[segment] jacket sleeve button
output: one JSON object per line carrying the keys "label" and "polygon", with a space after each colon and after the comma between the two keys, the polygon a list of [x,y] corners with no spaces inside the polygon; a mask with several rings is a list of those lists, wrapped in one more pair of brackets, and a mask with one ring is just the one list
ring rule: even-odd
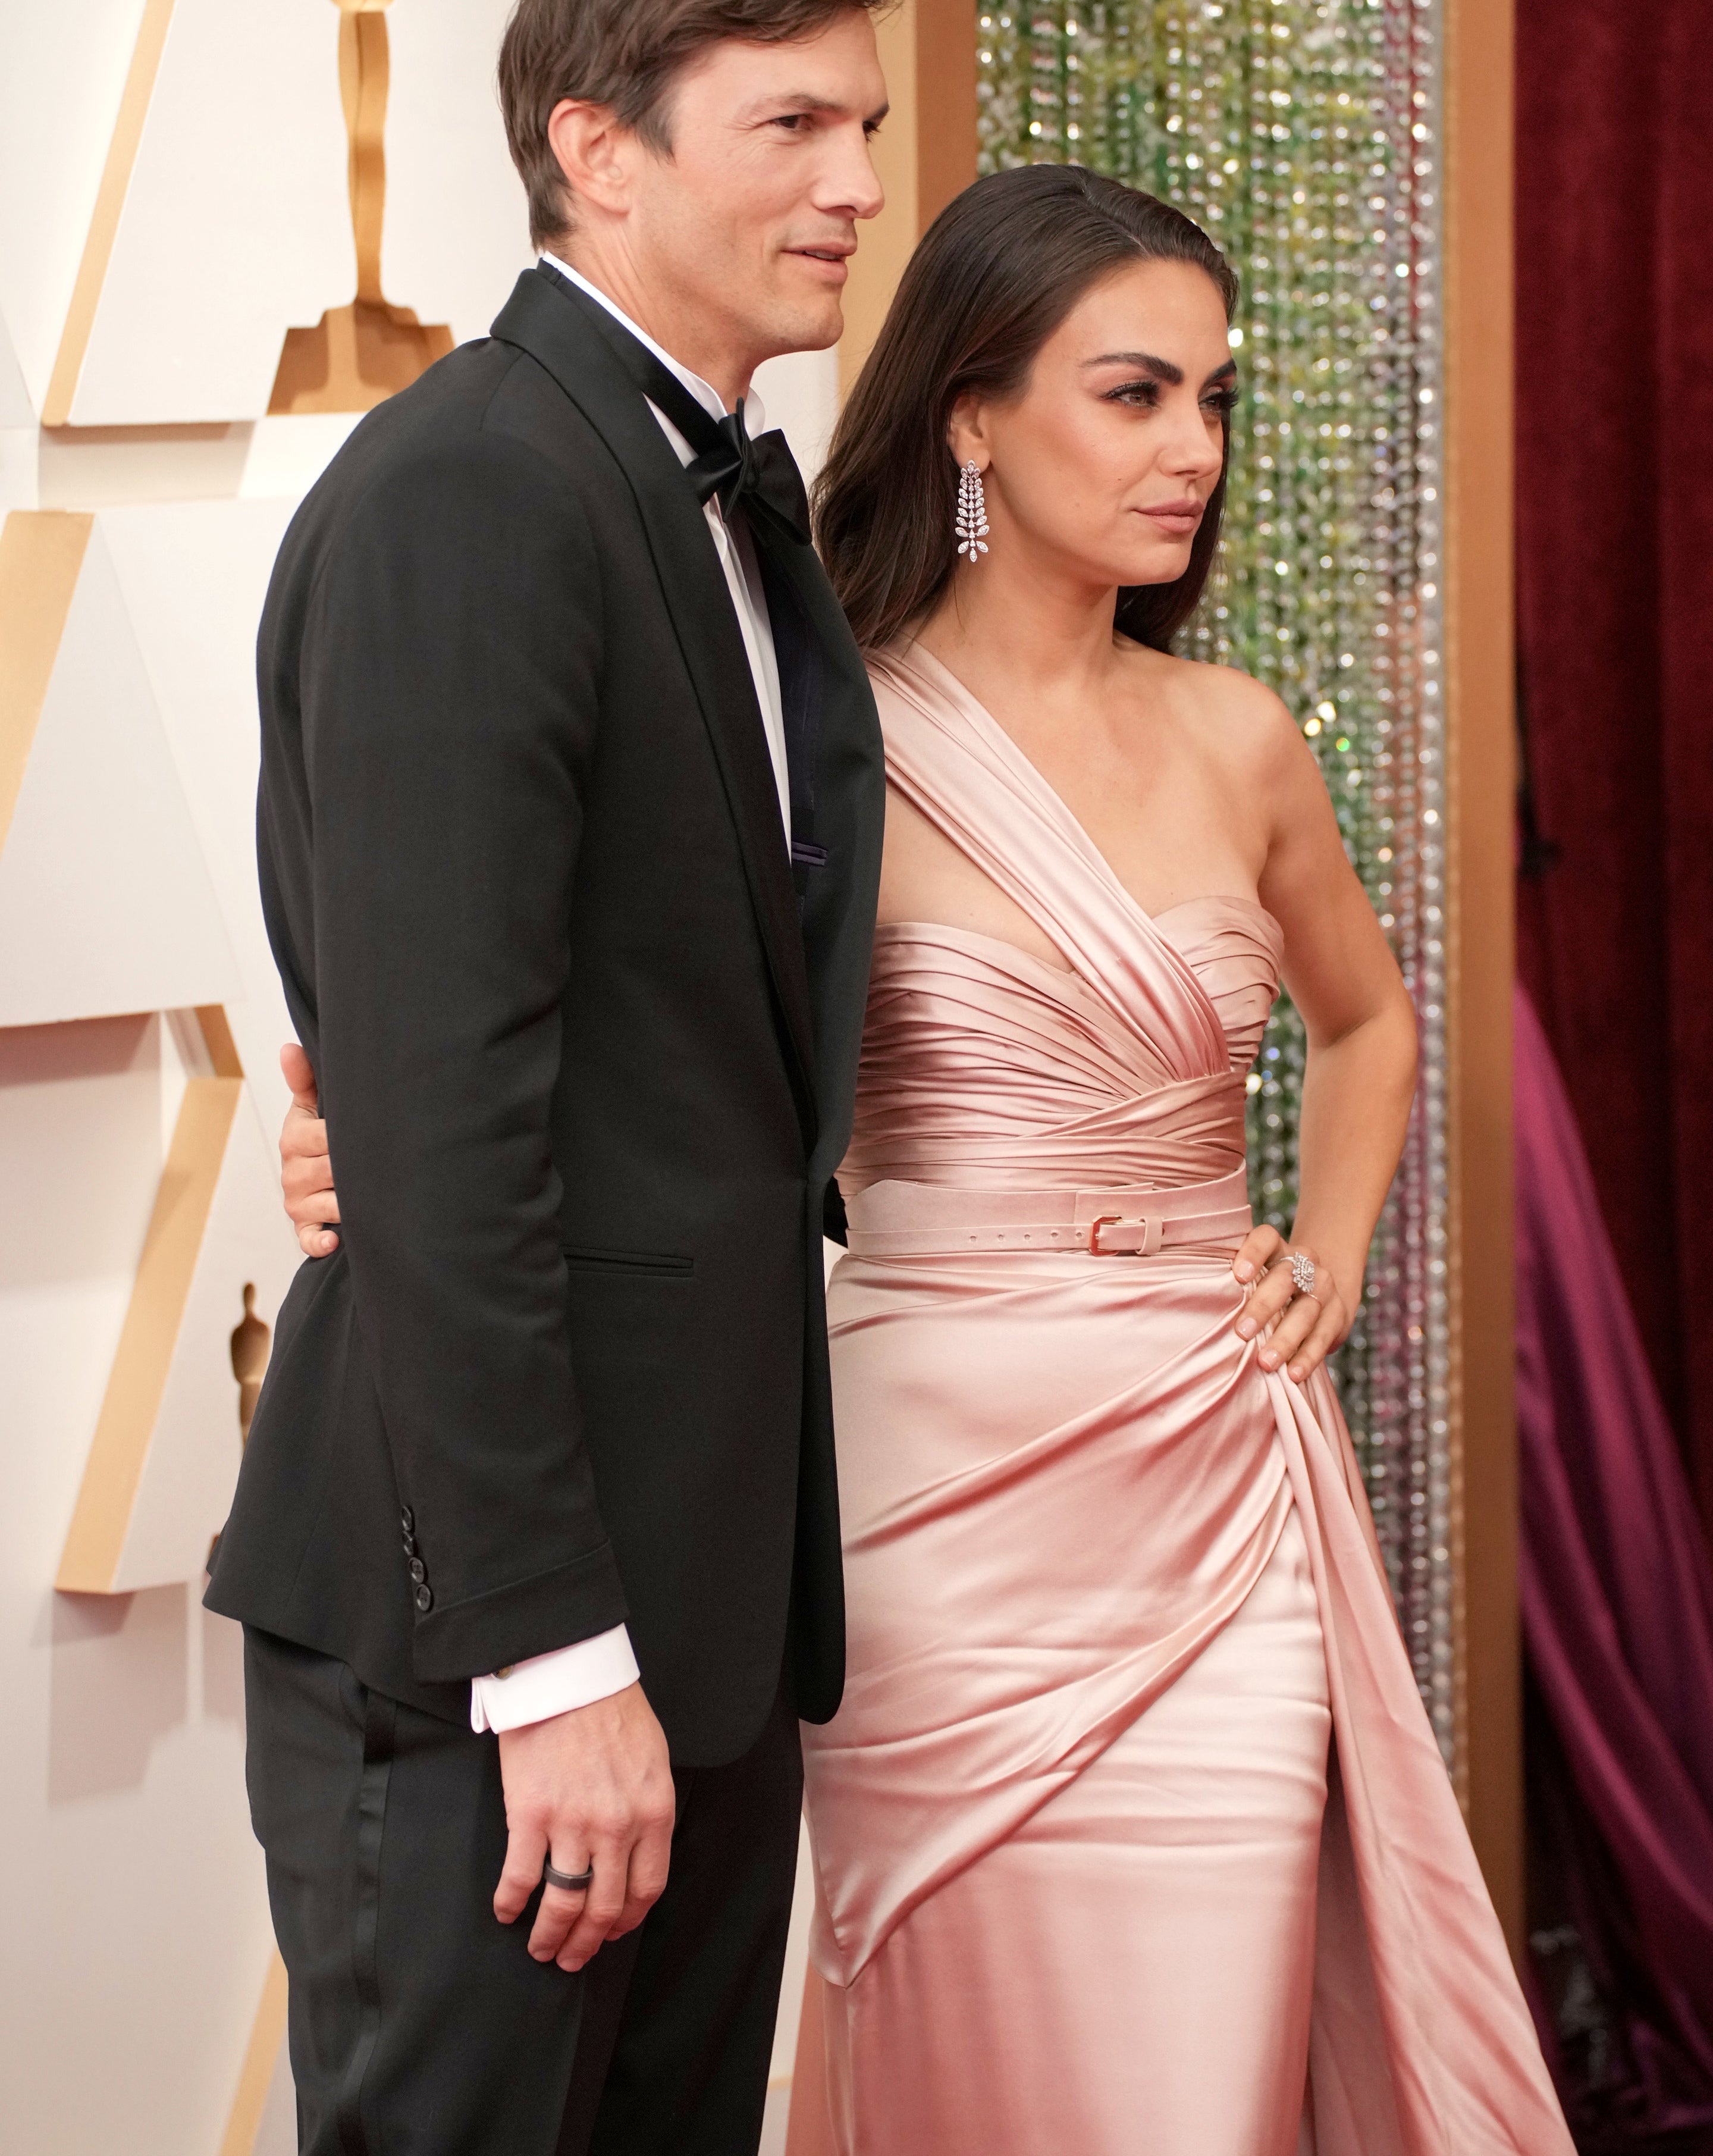
{"label": "jacket sleeve button", "polygon": [[426,1565],[419,1557],[413,1557],[408,1568],[411,1578],[417,1585],[421,1585],[426,1582]]}
{"label": "jacket sleeve button", "polygon": [[414,1516],[413,1509],[406,1506],[401,1512],[401,1526],[406,1536],[413,1533],[414,1527]]}
{"label": "jacket sleeve button", "polygon": [[420,1613],[426,1614],[432,1609],[433,1599],[433,1591],[427,1584],[421,1584],[417,1587],[415,1596],[416,1607]]}

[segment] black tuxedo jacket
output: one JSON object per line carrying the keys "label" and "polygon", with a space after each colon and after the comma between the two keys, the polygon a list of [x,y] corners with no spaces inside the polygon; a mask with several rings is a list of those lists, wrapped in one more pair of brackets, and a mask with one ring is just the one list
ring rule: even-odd
{"label": "black tuxedo jacket", "polygon": [[787,1668],[804,1717],[830,1717],[843,1686],[844,1616],[821,1262],[823,1203],[849,1132],[879,875],[884,776],[879,729],[861,660],[812,550],[756,530],[780,664],[798,833],[825,865],[792,870],[763,725],[727,587],[692,485],[582,295],[535,270],[524,274],[489,339],[459,350],[363,422],[302,506],[283,544],[260,630],[260,872],[268,928],[294,1019],[317,1073],[342,1211],[341,1251],[302,1267],[287,1300],[207,1599],[213,1609],[346,1661],[369,1686],[453,1718],[468,1715],[467,1679],[628,1621],[648,1694],[682,1764],[738,1757],[759,1732]]}

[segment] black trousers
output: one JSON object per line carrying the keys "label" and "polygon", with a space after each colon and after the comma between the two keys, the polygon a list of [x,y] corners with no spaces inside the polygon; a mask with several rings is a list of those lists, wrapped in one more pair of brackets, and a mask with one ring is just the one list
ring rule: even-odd
{"label": "black trousers", "polygon": [[343,1663],[247,1628],[248,1779],[253,1823],[264,1851],[275,1933],[290,1978],[289,2032],[303,2156],[754,2156],[760,2135],[795,1869],[803,1774],[797,1721],[784,1694],[752,1750],[731,1766],[680,1772],[669,1885],[641,1928],[573,1974],[535,1962],[526,1949],[536,1904],[507,1928],[491,1912],[506,1842],[497,1743],[367,1690]]}

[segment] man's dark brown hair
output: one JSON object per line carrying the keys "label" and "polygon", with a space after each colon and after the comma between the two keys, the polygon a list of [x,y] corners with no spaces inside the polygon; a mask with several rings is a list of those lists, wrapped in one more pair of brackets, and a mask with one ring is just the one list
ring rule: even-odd
{"label": "man's dark brown hair", "polygon": [[585,100],[609,107],[619,121],[663,155],[671,151],[664,105],[674,80],[705,48],[727,38],[772,44],[813,35],[850,8],[881,8],[889,0],[517,0],[505,34],[499,60],[499,91],[510,151],[527,192],[532,243],[539,247],[566,231],[571,222],[570,196],[546,131],[551,114],[562,100]]}

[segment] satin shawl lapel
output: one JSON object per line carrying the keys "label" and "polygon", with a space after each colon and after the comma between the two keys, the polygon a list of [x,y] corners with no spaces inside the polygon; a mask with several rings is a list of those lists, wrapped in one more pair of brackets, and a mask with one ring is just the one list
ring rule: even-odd
{"label": "satin shawl lapel", "polygon": [[548,372],[611,449],[633,494],[681,652],[709,732],[740,842],[748,885],[793,1055],[793,1085],[808,1146],[813,1147],[819,1121],[815,1096],[814,1031],[802,932],[765,728],[731,599],[702,509],[654,416],[609,350],[599,325],[583,315],[596,305],[539,270],[524,271],[493,327],[493,336],[526,352]]}
{"label": "satin shawl lapel", "polygon": [[831,1178],[849,1140],[878,900],[885,791],[884,745],[866,667],[815,552],[752,525],[773,623],[790,737],[800,743],[807,769],[793,783],[793,798],[804,798],[811,815],[807,835],[826,851],[825,863],[802,871],[802,937],[808,963],[821,1128],[811,1173]]}

